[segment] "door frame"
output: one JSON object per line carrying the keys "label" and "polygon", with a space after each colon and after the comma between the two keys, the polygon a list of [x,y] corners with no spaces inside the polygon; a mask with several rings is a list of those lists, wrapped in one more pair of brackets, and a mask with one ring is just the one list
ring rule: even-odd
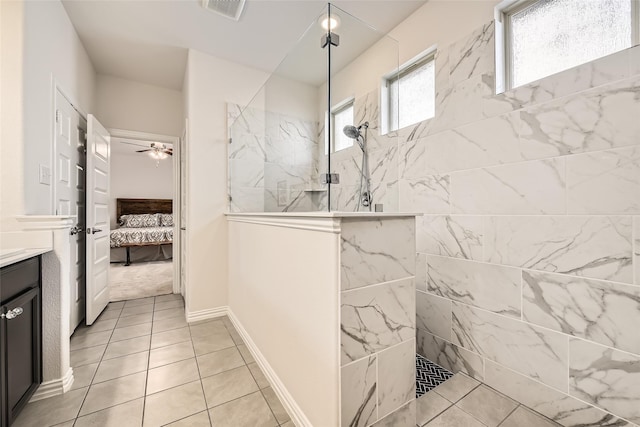
{"label": "door frame", "polygon": [[172,259],[173,265],[173,285],[172,292],[175,294],[181,294],[181,276],[180,276],[182,243],[180,239],[180,224],[181,218],[180,205],[181,201],[180,188],[180,161],[181,157],[180,148],[180,137],[119,129],[111,128],[107,129],[110,133],[112,138],[120,138],[135,139],[172,144],[173,148],[172,164],[173,184],[173,209],[174,220],[173,243],[172,247],[173,255]]}

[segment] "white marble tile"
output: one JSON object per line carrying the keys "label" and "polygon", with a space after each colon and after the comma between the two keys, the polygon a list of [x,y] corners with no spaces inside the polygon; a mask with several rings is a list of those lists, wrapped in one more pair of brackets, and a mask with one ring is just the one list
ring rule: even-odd
{"label": "white marble tile", "polygon": [[519,142],[519,135],[521,124],[519,113],[511,113],[476,122],[450,130],[428,137],[424,142],[426,154],[425,160],[427,173],[442,173],[460,170],[491,166],[525,160],[520,151]]}
{"label": "white marble tile", "polygon": [[483,95],[486,91],[486,86],[483,82],[482,76],[475,76],[456,85],[446,87],[436,88],[436,115],[432,122],[429,130],[429,134],[435,134],[444,130],[450,129],[482,119],[482,103]]}
{"label": "white marble tile", "polygon": [[640,75],[640,45],[635,46],[629,49],[629,57],[630,69],[629,76],[631,77],[635,76]]}
{"label": "white marble tile", "polygon": [[374,355],[345,366],[341,367],[341,417],[343,426],[364,427],[368,426],[377,420],[377,357]]}
{"label": "white marble tile", "polygon": [[285,181],[289,187],[296,185],[304,185],[310,182],[310,170],[307,166],[289,165],[277,163],[264,163],[264,187],[273,189],[278,187],[278,183]]}
{"label": "white marble tile", "polygon": [[549,159],[488,168],[451,173],[451,200],[453,212],[464,214],[560,214],[565,213],[565,168],[564,159]]}
{"label": "white marble tile", "polygon": [[417,353],[439,365],[455,373],[462,372],[472,377],[482,381],[484,376],[484,358],[478,354],[472,352],[433,335],[426,331],[419,328],[417,330]]}
{"label": "white marble tile", "polygon": [[343,220],[341,236],[341,289],[344,290],[414,276],[415,270],[415,219],[358,220]]}
{"label": "white marble tile", "polygon": [[[578,155],[567,158],[567,209],[569,214],[640,214],[640,144],[633,147]],[[637,139],[640,143],[640,131]]]}
{"label": "white marble tile", "polygon": [[483,113],[487,116],[491,116],[546,102],[620,80],[629,76],[628,64],[630,57],[630,51],[622,51],[578,66],[510,90],[498,95],[486,97],[483,107]]}
{"label": "white marble tile", "polygon": [[449,64],[451,81],[456,84],[475,76],[493,72],[495,65],[495,29],[494,22],[491,21],[464,38],[452,44],[449,48]]}
{"label": "white marble tile", "polygon": [[262,188],[253,188],[233,187],[231,193],[230,208],[231,212],[263,212],[265,205],[264,196],[265,198],[265,190]]}
{"label": "white marble tile", "polygon": [[250,188],[262,187],[264,185],[265,169],[265,164],[262,162],[257,162],[249,160],[237,160],[233,159],[228,161],[229,167],[229,183],[232,189],[241,187]]}
{"label": "white marble tile", "polygon": [[575,338],[570,338],[570,394],[586,402],[590,403],[627,420],[636,423],[640,423],[640,356],[636,356]]}
{"label": "white marble tile", "polygon": [[460,259],[429,255],[427,259],[427,291],[443,297],[514,318],[520,319],[521,313],[521,270],[517,268],[495,265]]}
{"label": "white marble tile", "polygon": [[[331,210],[351,212],[353,211],[357,211],[360,203],[359,200],[359,187],[352,185],[342,185],[331,185],[330,192],[331,206]],[[362,208],[360,209],[364,211],[366,209]]]}
{"label": "white marble tile", "polygon": [[367,145],[370,150],[374,150],[388,147],[392,145],[397,145],[397,132],[390,132],[386,134],[381,133],[379,106],[379,95],[377,89],[355,99],[354,106],[354,125],[357,126],[365,122],[369,122],[369,126],[366,133],[367,137]]}
{"label": "white marble tile", "polygon": [[[420,138],[399,143],[398,168],[398,178],[410,179],[420,178],[424,176],[426,168],[427,157],[426,156],[426,142],[429,138]],[[437,139],[437,136],[432,137]]]}
{"label": "white marble tile", "polygon": [[568,380],[566,376],[568,360],[568,348],[566,335],[543,329],[539,327],[454,302],[453,307],[453,343],[480,354],[487,358],[560,390],[568,390]]}
{"label": "white marble tile", "polygon": [[421,212],[433,214],[442,213],[446,214],[451,212],[450,201],[450,175],[426,175],[421,178],[408,180],[404,179],[399,180],[398,185],[400,210],[407,212]]}
{"label": "white marble tile", "polygon": [[[370,427],[414,427],[416,418],[416,408],[415,399],[406,405],[390,414],[386,415]],[[382,417],[384,414],[380,414]]]}
{"label": "white marble tile", "polygon": [[583,338],[640,355],[640,335],[637,330],[637,325],[640,325],[640,287],[562,275],[529,271],[523,271],[523,320],[571,335]]}
{"label": "white marble tile", "polygon": [[485,383],[495,389],[509,396],[524,405],[566,427],[603,426],[629,426],[627,422],[570,396],[531,379],[505,367],[488,360],[485,365]]}
{"label": "white marble tile", "polygon": [[265,161],[273,163],[288,164],[295,164],[293,141],[288,139],[287,140],[271,137],[267,137],[265,140]]}
{"label": "white marble tile", "polygon": [[626,80],[610,85],[600,87],[568,97],[522,110],[521,116],[523,123],[521,134],[521,145],[524,155],[530,158],[538,158],[579,153],[583,152],[606,149],[636,144],[640,133],[640,121],[634,119],[640,115],[640,100],[638,96],[640,89],[640,78]]}
{"label": "white marble tile", "polygon": [[416,327],[448,340],[451,340],[452,304],[451,300],[428,293],[416,291]]}
{"label": "white marble tile", "polygon": [[416,290],[426,291],[426,254],[420,253],[416,253],[415,276],[415,282]]}
{"label": "white marble tile", "polygon": [[416,239],[417,251],[430,254],[481,261],[483,248],[483,218],[471,216],[458,216],[425,215],[416,219],[417,234]]}
{"label": "white marble tile", "polygon": [[[372,150],[368,152],[368,161],[371,180],[373,184],[383,182],[395,182],[398,178],[398,148],[396,144],[379,150]],[[360,160],[361,163],[361,155]]]}
{"label": "white marble tile", "polygon": [[246,134],[244,134],[234,138],[229,146],[228,151],[228,158],[257,164],[263,163],[266,159],[265,144],[265,139],[261,136]]}
{"label": "white marble tile", "polygon": [[633,263],[635,267],[635,284],[640,286],[640,216],[635,216],[633,222],[633,227],[634,243],[633,252],[634,254],[633,259]]}
{"label": "white marble tile", "polygon": [[485,227],[485,244],[484,259],[488,262],[551,272],[601,279],[632,283],[632,226],[630,217],[604,217],[570,216],[562,217],[527,216],[523,217],[488,217]]}
{"label": "white marble tile", "polygon": [[415,301],[415,290],[412,278],[364,288],[341,292],[341,360],[343,365],[415,337],[416,308]]}
{"label": "white marble tile", "polygon": [[415,399],[416,370],[415,357],[416,352],[415,345],[415,339],[412,339],[378,353],[378,414],[388,414],[398,409],[406,403]]}

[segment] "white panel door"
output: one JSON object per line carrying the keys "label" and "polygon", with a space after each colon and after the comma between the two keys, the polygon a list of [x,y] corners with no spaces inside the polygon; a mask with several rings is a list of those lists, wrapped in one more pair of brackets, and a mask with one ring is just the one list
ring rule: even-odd
{"label": "white panel door", "polygon": [[86,325],[91,325],[105,308],[109,301],[108,277],[110,258],[110,251],[109,188],[110,150],[110,135],[94,116],[89,113],[88,120],[86,166],[86,224],[87,228],[86,255],[87,276],[86,281]]}
{"label": "white panel door", "polygon": [[76,223],[69,237],[70,241],[70,333],[71,335],[85,316],[85,245],[86,235],[84,231],[85,223],[85,145],[86,121],[60,92],[56,89],[55,108],[55,152],[54,171],[55,213],[59,215],[76,215]]}

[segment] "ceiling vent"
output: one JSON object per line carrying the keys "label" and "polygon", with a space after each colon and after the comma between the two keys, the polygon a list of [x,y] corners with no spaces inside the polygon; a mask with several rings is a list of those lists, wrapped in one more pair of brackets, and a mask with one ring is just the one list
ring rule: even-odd
{"label": "ceiling vent", "polygon": [[202,0],[202,6],[206,9],[214,12],[231,19],[238,21],[243,11],[245,3],[245,0]]}

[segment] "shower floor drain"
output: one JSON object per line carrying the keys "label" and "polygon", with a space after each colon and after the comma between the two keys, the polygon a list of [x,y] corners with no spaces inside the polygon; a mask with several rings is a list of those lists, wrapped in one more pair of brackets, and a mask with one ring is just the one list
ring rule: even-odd
{"label": "shower floor drain", "polygon": [[416,353],[416,398],[418,398],[427,392],[431,390],[453,376],[453,373],[432,362],[420,355]]}

